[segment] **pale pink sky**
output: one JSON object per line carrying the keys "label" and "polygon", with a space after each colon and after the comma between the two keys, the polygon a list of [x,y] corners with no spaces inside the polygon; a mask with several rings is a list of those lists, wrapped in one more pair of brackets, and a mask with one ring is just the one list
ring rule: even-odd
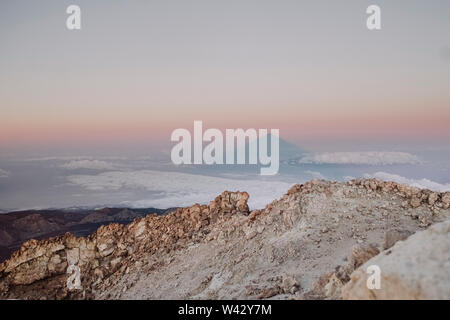
{"label": "pale pink sky", "polygon": [[80,1],[83,17],[83,29],[77,32],[65,30],[65,3],[43,2],[37,15],[28,1],[2,1],[0,5],[0,70],[0,147],[6,147],[39,143],[54,144],[121,142],[169,142],[171,130],[181,127],[191,129],[194,120],[202,120],[205,127],[230,128],[279,128],[281,136],[292,141],[308,138],[344,139],[357,137],[371,139],[400,137],[414,139],[421,137],[450,139],[450,95],[449,18],[450,6],[448,1],[379,1],[383,11],[383,30],[370,33],[365,27],[366,1],[348,1],[343,5],[329,0],[300,5],[298,1],[288,1],[281,6],[278,1],[260,1],[256,8],[251,1],[214,3],[201,0],[189,5],[180,1],[177,5],[124,2],[113,6],[104,1]]}

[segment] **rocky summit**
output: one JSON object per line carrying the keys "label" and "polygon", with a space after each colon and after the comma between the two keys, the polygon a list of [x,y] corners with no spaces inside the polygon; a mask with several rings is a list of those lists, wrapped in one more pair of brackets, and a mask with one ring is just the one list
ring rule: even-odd
{"label": "rocky summit", "polygon": [[[334,182],[315,180],[293,186],[282,198],[267,205],[264,209],[250,211],[247,202],[250,196],[245,192],[224,192],[207,205],[196,204],[161,216],[154,214],[139,218],[127,225],[115,223],[102,226],[88,237],[77,237],[69,233],[44,240],[29,240],[7,260],[0,265],[0,298],[7,299],[450,299],[450,192],[440,193],[400,184],[372,179],[362,179],[345,182]],[[379,287],[368,288],[368,267],[379,267]],[[74,275],[80,280],[75,287],[71,285]]]}

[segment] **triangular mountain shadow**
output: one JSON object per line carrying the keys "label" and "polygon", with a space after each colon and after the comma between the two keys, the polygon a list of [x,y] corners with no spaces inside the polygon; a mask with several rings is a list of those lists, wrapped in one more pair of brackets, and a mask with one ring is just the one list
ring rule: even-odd
{"label": "triangular mountain shadow", "polygon": [[[282,164],[288,162],[293,161],[297,162],[298,159],[308,153],[308,152],[302,149],[296,145],[284,139],[279,138],[279,159]],[[237,150],[245,147],[245,154],[248,162],[248,156],[250,148],[256,144],[256,148],[260,140],[263,142],[267,141],[267,145],[269,157],[271,153],[271,146],[270,148],[271,142],[272,134],[268,133],[266,141],[265,136],[259,137],[255,140],[249,142],[247,139],[244,147],[239,146],[235,146],[235,155],[237,154]]]}

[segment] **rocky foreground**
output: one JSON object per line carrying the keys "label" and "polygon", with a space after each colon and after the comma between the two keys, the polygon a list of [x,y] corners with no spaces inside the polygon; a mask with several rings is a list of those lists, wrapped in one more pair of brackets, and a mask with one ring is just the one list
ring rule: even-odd
{"label": "rocky foreground", "polygon": [[[314,180],[305,184],[293,186],[282,198],[269,204],[262,210],[249,211],[247,203],[249,196],[246,192],[224,192],[208,205],[196,204],[188,208],[179,209],[165,216],[150,215],[136,219],[128,225],[112,224],[101,227],[89,237],[76,237],[70,234],[41,241],[30,240],[0,266],[0,299],[269,299],[450,299],[450,193],[437,193],[391,182],[366,179],[343,183]],[[367,267],[377,265],[381,272],[379,289],[369,289]],[[79,288],[69,289],[71,281],[73,266],[79,267],[81,283]]]}
{"label": "rocky foreground", "polygon": [[129,223],[139,217],[143,217],[150,212],[154,212],[160,214],[166,214],[174,209],[169,209],[165,210],[153,208],[142,209],[126,208],[103,208],[101,209],[47,210],[28,210],[5,213],[0,214],[0,263],[10,257],[13,252],[19,249],[26,240],[33,239],[45,239],[63,234],[69,232],[77,236],[87,236],[97,230],[100,226],[114,222],[125,224]]}

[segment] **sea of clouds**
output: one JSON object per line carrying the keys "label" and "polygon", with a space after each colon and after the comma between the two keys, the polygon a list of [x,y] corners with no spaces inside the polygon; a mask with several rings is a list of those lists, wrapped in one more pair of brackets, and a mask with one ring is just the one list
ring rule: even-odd
{"label": "sea of clouds", "polygon": [[296,166],[284,162],[281,167],[282,174],[271,177],[263,177],[245,170],[230,171],[222,167],[212,170],[207,170],[194,166],[175,166],[164,158],[152,157],[115,157],[73,156],[30,158],[26,160],[1,163],[0,176],[0,187],[3,191],[0,195],[1,209],[10,208],[50,207],[91,206],[101,205],[106,206],[151,207],[163,208],[183,206],[189,206],[195,203],[208,203],[225,190],[234,191],[247,191],[250,195],[249,205],[253,209],[260,208],[285,194],[293,184],[305,182],[314,178],[329,180],[346,180],[359,177],[382,179],[443,192],[450,191],[450,185],[447,181],[450,176],[450,167],[440,153],[431,162],[427,154],[416,155],[405,152],[372,151],[355,151],[351,152],[326,152],[311,154],[305,154],[296,160]]}
{"label": "sea of clouds", "polygon": [[156,207],[161,208],[192,205],[194,203],[208,203],[225,190],[234,191],[247,191],[251,196],[248,204],[253,208],[261,208],[273,200],[282,196],[293,185],[287,182],[259,179],[235,179],[186,173],[149,170],[137,170],[133,171],[111,171],[94,174],[85,174],[71,175],[67,177],[68,183],[93,191],[115,191],[123,189],[130,189],[145,190],[154,194],[153,199],[144,199],[121,203],[136,207]]}
{"label": "sea of clouds", "polygon": [[450,183],[444,184],[438,183],[425,178],[421,179],[414,179],[403,177],[399,175],[385,172],[375,172],[377,173],[369,174],[370,173],[364,174],[364,178],[376,178],[382,180],[388,181],[392,181],[403,184],[407,184],[416,187],[421,188],[428,189],[433,191],[444,192],[450,191]]}
{"label": "sea of clouds", "polygon": [[404,152],[384,152],[372,151],[370,152],[328,152],[308,155],[304,156],[299,159],[299,164],[324,164],[357,165],[383,165],[406,164],[420,164],[421,162],[417,156]]}
{"label": "sea of clouds", "polygon": [[94,160],[85,159],[81,160],[72,160],[61,165],[61,168],[72,170],[81,169],[108,170],[114,169],[117,167],[113,163],[100,160]]}
{"label": "sea of clouds", "polygon": [[10,173],[9,171],[4,170],[0,169],[0,178],[5,178],[9,177]]}

